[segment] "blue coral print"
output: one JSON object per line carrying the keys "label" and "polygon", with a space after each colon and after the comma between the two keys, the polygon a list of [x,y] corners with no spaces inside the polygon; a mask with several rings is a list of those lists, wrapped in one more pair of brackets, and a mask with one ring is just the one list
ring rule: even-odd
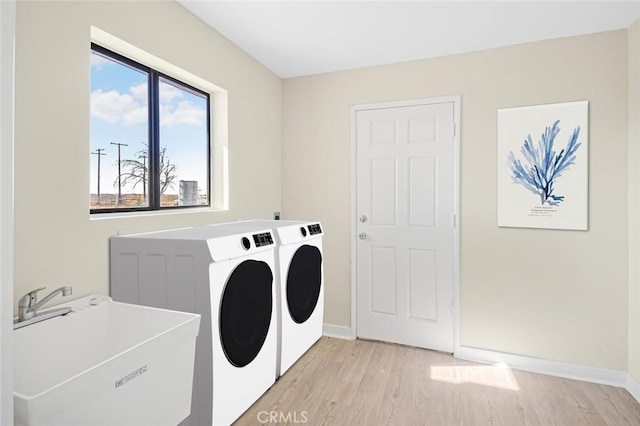
{"label": "blue coral print", "polygon": [[558,206],[566,196],[554,194],[554,184],[569,167],[575,164],[576,153],[581,145],[578,141],[580,130],[579,126],[574,129],[566,147],[558,153],[554,150],[554,141],[560,130],[559,124],[561,120],[556,120],[551,127],[546,127],[536,147],[530,134],[525,139],[520,152],[523,157],[522,161],[515,156],[511,151],[509,155],[509,163],[512,174],[513,183],[520,184],[528,190],[539,197],[541,205]]}

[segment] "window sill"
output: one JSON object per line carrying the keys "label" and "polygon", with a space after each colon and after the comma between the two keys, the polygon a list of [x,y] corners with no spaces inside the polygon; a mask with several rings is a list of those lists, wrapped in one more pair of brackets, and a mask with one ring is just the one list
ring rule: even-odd
{"label": "window sill", "polygon": [[125,212],[101,213],[89,214],[89,221],[115,220],[161,216],[208,213],[221,212],[226,212],[229,210],[211,207],[191,207],[193,208],[181,209],[155,210],[151,211]]}

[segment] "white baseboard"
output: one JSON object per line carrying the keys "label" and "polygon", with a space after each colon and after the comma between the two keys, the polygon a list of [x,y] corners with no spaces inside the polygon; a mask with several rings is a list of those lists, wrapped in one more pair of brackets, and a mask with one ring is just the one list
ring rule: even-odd
{"label": "white baseboard", "polygon": [[512,368],[536,373],[607,385],[624,388],[640,403],[640,383],[626,372],[584,366],[562,362],[542,359],[465,346],[460,346],[459,351],[455,354],[456,358],[483,363],[500,363],[505,364]]}
{"label": "white baseboard", "polygon": [[626,372],[584,366],[562,362],[542,359],[520,355],[506,353],[464,346],[461,346],[458,353],[454,354],[457,358],[484,363],[503,363],[515,369],[554,376],[625,388],[637,399],[640,394],[640,385],[634,381],[636,387],[635,392],[630,389],[629,385],[631,378]]}
{"label": "white baseboard", "polygon": [[628,375],[626,388],[629,393],[639,402],[640,402],[640,383],[634,379],[631,375]]}
{"label": "white baseboard", "polygon": [[353,340],[354,338],[352,334],[352,331],[350,327],[340,326],[325,323],[323,326],[323,334],[324,336],[337,338],[349,340]]}

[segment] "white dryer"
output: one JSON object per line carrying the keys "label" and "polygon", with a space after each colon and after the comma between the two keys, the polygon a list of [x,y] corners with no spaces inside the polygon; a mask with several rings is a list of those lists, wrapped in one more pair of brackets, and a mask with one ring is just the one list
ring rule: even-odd
{"label": "white dryer", "polygon": [[210,225],[218,228],[251,230],[262,229],[272,229],[277,241],[276,254],[276,281],[278,285],[278,322],[279,326],[278,341],[278,361],[276,372],[278,377],[285,373],[322,335],[323,329],[324,299],[324,282],[322,244],[323,231],[320,222],[273,220],[249,220]]}
{"label": "white dryer", "polygon": [[277,323],[274,238],[270,230],[239,231],[210,228],[186,228],[182,229],[114,237],[111,238],[111,295],[114,300],[202,314],[201,330],[196,347],[196,362],[191,416],[181,425],[201,426],[206,425],[224,426],[231,424],[275,382],[274,370],[277,357]]}

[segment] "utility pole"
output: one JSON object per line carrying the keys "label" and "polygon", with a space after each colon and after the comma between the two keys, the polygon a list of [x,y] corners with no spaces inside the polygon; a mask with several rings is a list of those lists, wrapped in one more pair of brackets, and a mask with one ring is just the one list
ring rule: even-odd
{"label": "utility pole", "polygon": [[103,154],[104,148],[97,148],[96,151],[98,152],[92,152],[91,154],[99,156],[97,158],[97,203],[99,206],[101,202],[100,197],[100,176],[101,160],[101,156],[108,155],[104,153]]}
{"label": "utility pole", "polygon": [[147,155],[144,155],[144,154],[139,157],[143,159],[143,198],[146,202],[146,163]]}
{"label": "utility pole", "polygon": [[118,143],[111,142],[110,144],[119,146],[118,147],[118,198],[116,204],[117,206],[120,202],[121,196],[121,146],[128,146],[128,144]]}

